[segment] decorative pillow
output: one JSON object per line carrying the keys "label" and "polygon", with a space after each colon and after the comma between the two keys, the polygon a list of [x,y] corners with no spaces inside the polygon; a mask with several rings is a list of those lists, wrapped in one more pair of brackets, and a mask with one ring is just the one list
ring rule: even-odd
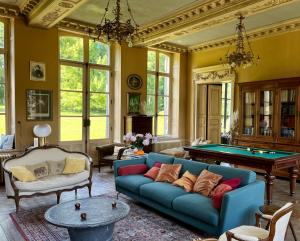
{"label": "decorative pillow", "polygon": [[217,209],[221,209],[221,208],[223,197],[225,194],[226,193],[234,189],[230,186],[226,184],[219,184],[211,193],[211,195],[213,203],[213,207]]}
{"label": "decorative pillow", "polygon": [[210,193],[219,182],[222,178],[222,176],[208,171],[209,170],[203,170],[198,177],[196,182],[193,188],[193,191],[201,194],[205,196],[209,196]]}
{"label": "decorative pillow", "polygon": [[63,174],[70,174],[79,173],[85,170],[85,168],[86,160],[84,158],[68,157],[67,157],[65,161],[65,166],[63,172]]}
{"label": "decorative pillow", "polygon": [[154,180],[157,182],[165,182],[172,183],[176,180],[177,180],[182,166],[181,164],[162,164],[158,175],[156,179]]}
{"label": "decorative pillow", "polygon": [[154,163],[153,167],[157,167],[160,168],[162,164],[161,162],[155,162],[155,165]]}
{"label": "decorative pillow", "polygon": [[49,175],[58,175],[62,174],[65,166],[65,160],[60,160],[62,161],[46,161],[48,165],[49,173]]}
{"label": "decorative pillow", "polygon": [[232,189],[235,189],[239,187],[241,182],[241,179],[239,178],[231,178],[233,179],[229,179],[221,182],[221,184],[226,184],[232,187]]}
{"label": "decorative pillow", "polygon": [[114,146],[114,151],[113,155],[117,156],[119,152],[122,148],[125,148],[121,146]]}
{"label": "decorative pillow", "polygon": [[174,184],[173,185],[179,186],[184,188],[186,192],[191,192],[195,183],[198,177],[192,174],[188,171],[186,171],[181,178],[172,183]]}
{"label": "decorative pillow", "polygon": [[2,149],[13,149],[14,137],[14,135],[6,135],[1,138],[2,144]]}
{"label": "decorative pillow", "polygon": [[26,165],[25,167],[34,174],[36,178],[40,178],[45,177],[49,175],[48,166],[46,162],[41,162],[43,163],[40,163],[32,165]]}
{"label": "decorative pillow", "polygon": [[23,182],[27,182],[36,181],[37,179],[31,171],[29,170],[24,166],[13,166],[15,167],[11,167],[10,170],[12,173],[12,175],[20,181]]}
{"label": "decorative pillow", "polygon": [[146,177],[150,178],[154,180],[156,179],[160,170],[160,168],[155,166],[152,167],[152,168],[147,171],[144,175]]}
{"label": "decorative pillow", "polygon": [[145,164],[137,164],[135,165],[124,166],[119,168],[118,169],[118,175],[121,176],[133,175],[144,174],[148,169],[147,165]]}

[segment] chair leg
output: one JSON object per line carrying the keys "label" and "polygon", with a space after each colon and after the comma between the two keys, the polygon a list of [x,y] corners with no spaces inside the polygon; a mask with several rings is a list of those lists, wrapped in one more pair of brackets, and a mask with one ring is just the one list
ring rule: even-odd
{"label": "chair leg", "polygon": [[295,231],[291,222],[290,220],[289,225],[291,230],[295,241],[297,241],[297,239]]}
{"label": "chair leg", "polygon": [[117,201],[119,198],[119,194],[121,193],[117,192]]}
{"label": "chair leg", "polygon": [[77,199],[77,196],[78,192],[77,194],[77,189],[75,189],[75,199]]}
{"label": "chair leg", "polygon": [[61,192],[58,191],[56,194],[57,196],[57,204],[59,204],[60,200]]}
{"label": "chair leg", "polygon": [[90,184],[88,185],[89,197],[92,197],[91,193],[92,185],[93,184]]}
{"label": "chair leg", "polygon": [[18,196],[14,198],[15,200],[16,212],[20,211],[19,210],[19,208],[20,196],[19,198]]}

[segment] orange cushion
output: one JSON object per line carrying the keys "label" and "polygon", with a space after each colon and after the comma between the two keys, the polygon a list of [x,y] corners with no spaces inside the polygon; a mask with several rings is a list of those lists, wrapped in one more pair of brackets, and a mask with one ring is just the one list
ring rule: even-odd
{"label": "orange cushion", "polygon": [[147,171],[144,175],[144,176],[152,179],[155,180],[158,175],[158,174],[160,170],[160,168],[155,166],[153,167]]}
{"label": "orange cushion", "polygon": [[176,179],[177,181],[182,165],[180,164],[162,164],[158,175],[155,181],[160,182],[164,182],[173,183]]}
{"label": "orange cushion", "polygon": [[201,194],[205,196],[209,196],[209,195],[213,189],[217,186],[219,182],[222,178],[222,176],[208,171],[209,170],[203,170],[197,179],[197,180],[193,188],[193,191]]}
{"label": "orange cushion", "polygon": [[186,192],[191,192],[195,183],[198,177],[192,174],[188,171],[186,171],[182,177],[174,182],[173,181],[173,185],[179,186],[184,188]]}

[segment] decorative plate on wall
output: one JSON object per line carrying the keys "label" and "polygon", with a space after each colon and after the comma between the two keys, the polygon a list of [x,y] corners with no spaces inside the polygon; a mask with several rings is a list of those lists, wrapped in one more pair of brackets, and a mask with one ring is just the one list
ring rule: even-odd
{"label": "decorative plate on wall", "polygon": [[127,83],[128,87],[134,90],[137,90],[141,88],[143,83],[142,79],[139,75],[135,74],[130,74],[132,75],[129,75],[127,79]]}

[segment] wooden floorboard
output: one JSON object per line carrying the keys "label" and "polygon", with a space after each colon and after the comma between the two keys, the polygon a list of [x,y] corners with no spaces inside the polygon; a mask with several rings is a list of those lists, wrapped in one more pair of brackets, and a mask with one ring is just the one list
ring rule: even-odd
{"label": "wooden floorboard", "polygon": [[[21,241],[23,240],[16,229],[9,216],[9,213],[14,212],[15,208],[14,201],[6,198],[5,191],[3,185],[0,189],[0,241]],[[114,185],[114,180],[112,171],[108,168],[103,168],[100,174],[96,168],[94,171],[93,180],[92,196],[100,195],[106,193],[112,192],[115,190]],[[300,200],[300,184],[297,182],[296,193],[294,197],[289,196],[289,182],[285,180],[281,180],[277,179],[274,186],[274,194],[273,203],[275,204],[282,205],[289,201],[296,200]],[[20,204],[23,209],[30,209],[41,206],[52,205],[56,204],[56,195],[50,195],[48,196],[31,198],[21,200],[21,204]],[[297,204],[295,212],[292,219],[293,224],[297,234],[300,241],[300,205]],[[67,192],[62,194],[61,201],[73,200],[75,198],[74,191],[72,192]],[[83,198],[88,197],[88,193],[87,188],[78,191],[78,198]],[[293,241],[293,239],[290,230],[288,230],[286,241]],[[263,179],[263,176],[258,176],[258,179]]]}

